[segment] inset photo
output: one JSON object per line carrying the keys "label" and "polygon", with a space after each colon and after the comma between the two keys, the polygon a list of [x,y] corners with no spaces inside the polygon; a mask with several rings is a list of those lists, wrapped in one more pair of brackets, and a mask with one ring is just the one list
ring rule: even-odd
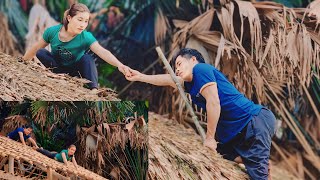
{"label": "inset photo", "polygon": [[101,179],[146,179],[148,167],[148,107],[149,105],[147,101],[93,101],[61,102],[37,101],[26,101],[22,102],[0,102],[0,179],[92,179],[96,180]]}

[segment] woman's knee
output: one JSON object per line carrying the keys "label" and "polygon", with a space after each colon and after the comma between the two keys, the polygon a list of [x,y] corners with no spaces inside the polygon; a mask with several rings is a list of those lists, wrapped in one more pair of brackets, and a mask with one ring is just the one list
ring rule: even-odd
{"label": "woman's knee", "polygon": [[36,52],[36,56],[38,59],[42,59],[47,56],[49,51],[45,49],[40,49]]}
{"label": "woman's knee", "polygon": [[48,50],[44,49],[39,49],[36,54],[36,56],[45,67],[49,68],[53,68],[58,67],[58,65],[54,58],[54,57]]}
{"label": "woman's knee", "polygon": [[80,62],[81,63],[87,65],[94,65],[95,64],[94,59],[91,55],[87,54],[85,54],[81,57]]}

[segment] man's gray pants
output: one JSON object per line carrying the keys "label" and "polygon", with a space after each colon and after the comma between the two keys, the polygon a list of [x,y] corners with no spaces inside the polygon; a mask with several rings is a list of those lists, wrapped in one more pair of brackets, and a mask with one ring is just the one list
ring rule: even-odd
{"label": "man's gray pants", "polygon": [[275,125],[276,119],[274,115],[271,111],[266,108],[262,108],[260,112],[255,116],[254,115],[252,119],[242,131],[233,139],[229,142],[224,144],[218,144],[217,151],[224,156],[224,158],[228,159],[233,161],[237,156],[241,157],[249,175],[250,179],[259,180],[268,180],[268,169],[271,143],[271,139],[275,133]]}

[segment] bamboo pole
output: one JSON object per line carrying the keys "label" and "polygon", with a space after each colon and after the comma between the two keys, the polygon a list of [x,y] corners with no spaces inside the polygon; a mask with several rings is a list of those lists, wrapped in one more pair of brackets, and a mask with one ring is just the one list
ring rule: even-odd
{"label": "bamboo pole", "polygon": [[176,76],[167,60],[162,51],[160,47],[156,47],[156,50],[160,58],[164,64],[166,68],[169,72],[178,89],[181,96],[185,102],[187,108],[191,114],[193,122],[195,125],[201,137],[203,142],[204,142],[205,138],[205,133],[199,122],[197,117],[192,107],[187,98],[186,94],[185,94],[179,81]]}
{"label": "bamboo pole", "polygon": [[13,156],[9,155],[9,173],[14,174],[14,160]]}
{"label": "bamboo pole", "polygon": [[71,179],[67,177],[62,175],[62,174],[57,173],[56,171],[52,170],[52,178],[62,180],[69,180]]}
{"label": "bamboo pole", "polygon": [[47,170],[47,178],[48,180],[52,180],[53,179],[52,168],[48,167]]}
{"label": "bamboo pole", "polygon": [[34,167],[33,168],[32,172],[31,170],[28,176],[26,176],[26,178],[31,177],[31,174],[32,176],[35,171],[36,170],[38,169]]}

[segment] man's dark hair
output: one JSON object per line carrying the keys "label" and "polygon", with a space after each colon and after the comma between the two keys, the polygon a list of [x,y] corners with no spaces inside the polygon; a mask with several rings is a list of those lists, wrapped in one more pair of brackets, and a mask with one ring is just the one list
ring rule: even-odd
{"label": "man's dark hair", "polygon": [[195,49],[188,48],[184,48],[180,50],[173,58],[171,62],[171,64],[175,72],[175,63],[178,56],[181,56],[185,58],[189,59],[193,56],[196,57],[197,61],[200,63],[205,63],[205,61],[203,57],[200,52]]}
{"label": "man's dark hair", "polygon": [[23,127],[26,129],[31,128],[29,129],[33,129],[34,128],[30,125],[24,125]]}

